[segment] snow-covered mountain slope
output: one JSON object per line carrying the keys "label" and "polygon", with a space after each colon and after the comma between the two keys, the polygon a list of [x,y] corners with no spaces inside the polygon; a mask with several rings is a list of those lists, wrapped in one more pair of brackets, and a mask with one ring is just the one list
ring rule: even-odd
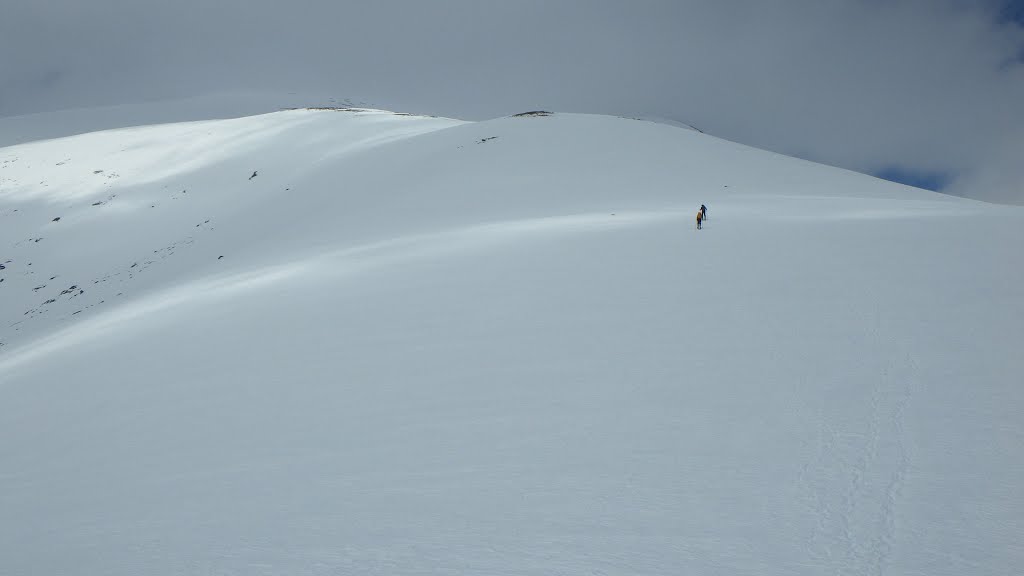
{"label": "snow-covered mountain slope", "polygon": [[[475,123],[377,112],[293,111],[240,119],[133,128],[0,148],[0,573],[11,574],[99,573],[112,574],[1008,574],[1023,566],[1024,458],[1022,323],[1024,210],[948,197],[748,148],[691,131],[647,122],[583,115],[513,117]],[[701,202],[710,209],[704,230],[695,230],[694,215]]]}

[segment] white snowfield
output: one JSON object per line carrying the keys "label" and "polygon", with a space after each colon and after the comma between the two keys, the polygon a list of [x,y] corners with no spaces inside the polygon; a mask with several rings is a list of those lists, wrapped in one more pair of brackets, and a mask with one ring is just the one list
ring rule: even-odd
{"label": "white snowfield", "polygon": [[[475,123],[368,111],[300,111],[244,118],[124,129],[0,148],[0,573],[5,575],[134,574],[843,575],[1007,575],[1024,569],[1024,210],[931,193],[730,143],[690,130],[633,120],[572,114],[507,118]],[[702,202],[709,207],[704,229],[697,232],[694,215]]]}

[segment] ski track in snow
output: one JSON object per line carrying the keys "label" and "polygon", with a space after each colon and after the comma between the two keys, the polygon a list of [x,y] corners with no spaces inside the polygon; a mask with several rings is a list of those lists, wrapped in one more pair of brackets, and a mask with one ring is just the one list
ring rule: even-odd
{"label": "ski track in snow", "polygon": [[[820,425],[814,459],[805,462],[799,483],[817,521],[816,528],[808,537],[807,545],[814,569],[822,574],[885,575],[897,530],[897,509],[910,457],[906,449],[904,421],[907,406],[912,400],[919,370],[910,352],[899,355],[885,348],[889,343],[882,338],[878,327],[881,322],[876,313],[866,323],[876,327],[871,340],[883,343],[877,357],[888,358],[879,378],[864,384],[869,397],[864,408],[838,399],[835,406],[826,405],[816,418]],[[835,486],[844,487],[836,492]]]}

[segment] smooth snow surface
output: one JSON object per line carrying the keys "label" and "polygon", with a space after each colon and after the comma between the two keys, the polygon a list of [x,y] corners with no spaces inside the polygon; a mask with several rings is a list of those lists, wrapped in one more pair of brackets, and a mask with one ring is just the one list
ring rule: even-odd
{"label": "smooth snow surface", "polygon": [[[289,111],[247,118],[123,129],[0,149],[0,574],[516,574],[851,574],[1004,575],[1024,568],[1024,265],[1024,210],[943,196],[730,143],[690,130],[617,118],[560,114],[472,123],[378,112]],[[705,230],[694,230],[699,204],[709,207]]]}

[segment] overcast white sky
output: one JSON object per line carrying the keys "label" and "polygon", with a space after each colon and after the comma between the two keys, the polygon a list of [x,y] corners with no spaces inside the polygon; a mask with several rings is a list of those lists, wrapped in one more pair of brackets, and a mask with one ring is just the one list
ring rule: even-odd
{"label": "overcast white sky", "polygon": [[360,100],[382,107],[473,119],[493,117],[532,109],[657,116],[679,119],[724,138],[859,171],[886,175],[977,198],[1024,203],[1024,0],[175,0],[0,0],[0,117],[52,110],[241,91],[313,94]]}

